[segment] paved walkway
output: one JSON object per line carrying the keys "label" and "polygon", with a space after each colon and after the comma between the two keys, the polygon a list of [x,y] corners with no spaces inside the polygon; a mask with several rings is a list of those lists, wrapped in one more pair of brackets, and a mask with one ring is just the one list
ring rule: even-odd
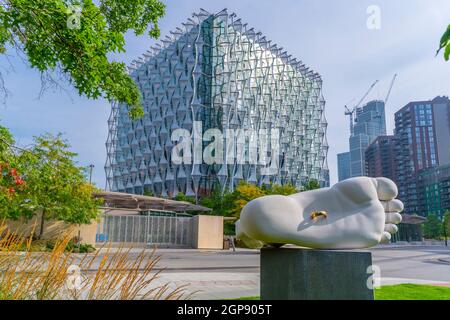
{"label": "paved walkway", "polygon": [[203,273],[205,272],[191,272],[185,273],[172,272],[168,273],[163,273],[158,282],[161,283],[171,283],[172,287],[186,285],[188,285],[188,292],[193,294],[192,299],[204,299],[208,300],[225,299],[231,299],[240,297],[259,296],[259,273],[235,273],[213,272]]}
{"label": "paved walkway", "polygon": [[[177,253],[182,255],[184,260],[172,259],[178,255],[170,251],[159,252],[163,255],[161,263],[169,267],[168,271],[163,273],[161,281],[172,282],[177,285],[189,284],[191,292],[197,291],[193,299],[226,299],[259,295],[259,252],[252,250],[240,250],[234,253],[230,251],[190,251],[186,257],[186,251]],[[381,285],[410,284],[425,284],[443,286],[450,286],[450,248],[434,246],[420,247],[419,246],[385,246],[372,249],[374,263],[381,267]],[[173,262],[177,260],[178,266],[187,265],[193,268],[191,271],[179,272]],[[220,268],[216,263],[222,264],[222,269],[214,269],[215,267]],[[194,271],[196,265],[200,270]],[[201,265],[205,266],[203,270]]]}
{"label": "paved walkway", "polygon": [[[189,292],[194,293],[193,299],[228,299],[249,296],[259,296],[259,250],[239,249],[235,252],[229,251],[182,249],[159,249],[156,253],[162,256],[157,269],[165,269],[156,283],[161,284],[171,283],[171,287],[188,285]],[[408,283],[450,286],[450,248],[439,246],[401,246],[381,246],[370,250],[373,256],[373,263],[381,267],[381,285],[390,285]],[[130,260],[137,256],[142,249],[132,249],[130,253]]]}

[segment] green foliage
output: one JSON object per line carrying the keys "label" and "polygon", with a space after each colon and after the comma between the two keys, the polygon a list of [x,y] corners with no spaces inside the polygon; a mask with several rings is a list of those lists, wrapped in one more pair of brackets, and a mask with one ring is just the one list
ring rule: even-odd
{"label": "green foliage", "polygon": [[23,175],[24,171],[27,167],[26,157],[16,157],[16,150],[14,150],[13,146],[15,142],[13,136],[7,128],[0,125],[0,218],[12,218],[22,216],[31,217],[32,211],[29,206],[30,202],[27,193],[27,186],[23,179]]}
{"label": "green foliage", "polygon": [[143,193],[144,197],[145,196],[153,197],[154,196],[153,191],[149,189],[145,189]]}
{"label": "green foliage", "polygon": [[125,52],[125,33],[131,29],[137,35],[143,35],[148,29],[148,37],[157,38],[161,34],[157,22],[165,13],[165,5],[158,0],[52,0],[0,0],[0,54],[12,49],[25,53],[32,67],[37,69],[41,72],[58,70],[68,77],[79,93],[94,99],[101,97],[125,103],[130,106],[129,113],[132,118],[142,117],[141,95],[136,85],[127,73],[124,63],[108,60],[108,54]]}
{"label": "green foliage", "polygon": [[447,62],[450,58],[450,25],[449,25],[446,31],[441,38],[439,48],[437,52],[437,54],[442,50],[444,50],[444,57]]}
{"label": "green foliage", "polygon": [[250,201],[263,196],[270,195],[290,195],[299,192],[295,187],[289,184],[283,186],[274,184],[267,186],[259,187],[253,184],[242,181],[235,189],[232,193],[228,189],[223,192],[218,187],[208,196],[204,197],[200,200],[200,204],[212,209],[214,214],[229,217],[234,217],[239,218],[242,208]]}
{"label": "green foliage", "polygon": [[195,197],[186,196],[184,193],[180,192],[174,198],[174,200],[179,201],[183,201],[188,202],[192,204],[196,204],[196,200]]}
{"label": "green foliage", "polygon": [[269,188],[266,188],[265,193],[268,195],[290,195],[299,192],[296,187],[291,184],[287,184],[283,185],[272,184]]}
{"label": "green foliage", "polygon": [[313,179],[310,180],[302,186],[301,191],[308,191],[318,189],[320,188],[320,185],[318,181]]}
{"label": "green foliage", "polygon": [[225,191],[222,195],[221,188],[217,187],[213,189],[210,195],[200,198],[199,204],[208,208],[212,209],[212,214],[216,215],[227,216],[231,216],[232,200],[233,202],[232,195],[229,191]]}
{"label": "green foliage", "polygon": [[93,186],[86,182],[86,168],[77,167],[73,159],[77,155],[70,151],[68,143],[59,135],[55,137],[48,134],[35,138],[35,142],[30,151],[32,155],[29,160],[27,172],[27,182],[29,186],[31,199],[35,207],[44,211],[46,219],[52,219],[59,220],[71,223],[89,223],[97,217],[100,201],[92,199],[92,193],[95,191]]}
{"label": "green foliage", "polygon": [[11,161],[12,154],[12,150],[8,147],[14,144],[15,142],[13,137],[9,130],[7,128],[0,125],[0,161],[7,161],[7,162]]}
{"label": "green foliage", "polygon": [[240,213],[244,206],[250,201],[266,195],[268,194],[267,190],[262,189],[255,185],[242,181],[235,189],[231,196],[232,207],[231,210],[231,215],[237,218],[240,218]]}
{"label": "green foliage", "polygon": [[[212,209],[211,214],[218,215],[226,217],[230,217],[232,215],[233,199],[234,195],[227,190],[223,195],[220,187],[216,186],[213,190],[209,196],[203,197],[200,199],[199,204]],[[235,235],[235,227],[233,221],[224,221],[224,235]]]}
{"label": "green foliage", "polygon": [[230,221],[225,221],[224,224],[224,235],[233,236],[236,234],[236,231],[234,222]]}
{"label": "green foliage", "polygon": [[[59,135],[55,137],[48,134],[34,138],[34,142],[30,148],[26,150],[16,148],[4,141],[0,140],[1,151],[0,158],[5,159],[2,167],[9,166],[7,171],[14,172],[15,192],[8,192],[10,177],[5,174],[0,178],[0,218],[15,219],[22,217],[29,218],[40,211],[45,219],[51,219],[80,224],[89,222],[97,217],[101,200],[92,198],[92,193],[96,191],[94,186],[86,182],[86,168],[78,167],[73,160],[76,154],[70,151],[68,143]],[[0,131],[4,136],[8,136],[9,131],[2,127]],[[41,229],[42,231],[44,222],[42,220]],[[16,152],[10,151],[15,148]]]}
{"label": "green foliage", "polygon": [[[92,245],[88,244],[80,243],[73,239],[69,240],[65,248],[66,253],[67,252],[78,253],[90,253],[95,251],[96,250]],[[49,251],[49,252],[53,251],[58,244],[57,239],[53,239],[51,240],[46,241],[45,246],[46,247],[39,251]],[[40,241],[36,241],[34,242],[38,242]]]}
{"label": "green foliage", "polygon": [[424,237],[428,239],[439,239],[441,235],[442,227],[442,223],[436,215],[432,214],[431,214],[427,216],[427,219],[423,225],[424,231]]}

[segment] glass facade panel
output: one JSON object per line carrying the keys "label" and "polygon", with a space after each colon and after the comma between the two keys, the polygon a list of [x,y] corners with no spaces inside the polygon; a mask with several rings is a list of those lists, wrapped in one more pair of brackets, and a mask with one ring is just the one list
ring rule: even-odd
{"label": "glass facade panel", "polygon": [[[298,187],[310,179],[318,180],[322,186],[329,186],[327,159],[328,147],[326,137],[327,122],[324,113],[325,101],[322,95],[322,80],[320,76],[245,24],[233,14],[229,15],[225,10],[214,15],[202,10],[175,31],[159,45],[154,47],[131,66],[130,73],[141,90],[145,114],[143,118],[133,122],[128,116],[127,106],[113,104],[109,124],[106,170],[108,188],[114,191],[141,193],[148,191],[157,196],[172,197],[181,192],[189,196],[195,196],[207,193],[216,186],[231,190],[242,180],[260,185],[274,183],[282,184],[291,183]],[[202,158],[202,153],[192,152],[191,161],[177,164],[172,160],[174,146],[185,140],[171,138],[176,129],[185,129],[194,140],[199,138],[204,150],[211,142],[200,139],[209,129],[218,129],[225,137],[222,150],[220,161],[208,165]],[[228,130],[257,133],[257,138],[236,134],[227,136]],[[229,158],[229,154],[237,153],[244,149],[242,157]],[[258,162],[251,161],[250,154],[258,154]],[[261,159],[267,157],[270,161],[265,164]],[[195,127],[199,121],[202,128]]]}

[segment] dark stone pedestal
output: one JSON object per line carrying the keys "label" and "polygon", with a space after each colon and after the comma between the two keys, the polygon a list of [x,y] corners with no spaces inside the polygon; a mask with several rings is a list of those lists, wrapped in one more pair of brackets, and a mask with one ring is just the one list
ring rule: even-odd
{"label": "dark stone pedestal", "polygon": [[367,274],[368,267],[372,265],[372,257],[370,252],[344,251],[297,249],[283,248],[279,249],[271,248],[262,248],[261,253],[261,275],[260,280],[261,286],[261,300],[341,300],[345,299],[352,300],[374,300],[373,290],[368,288],[367,281],[371,274]]}

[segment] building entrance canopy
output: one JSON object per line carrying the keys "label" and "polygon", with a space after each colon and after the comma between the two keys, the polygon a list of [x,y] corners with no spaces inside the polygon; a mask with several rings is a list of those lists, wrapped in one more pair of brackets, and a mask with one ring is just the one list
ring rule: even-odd
{"label": "building entrance canopy", "polygon": [[211,212],[211,209],[203,206],[193,204],[183,201],[178,201],[167,199],[148,196],[116,192],[102,191],[94,194],[94,198],[101,198],[105,200],[103,207],[110,209],[128,209],[140,211],[157,210],[161,210],[177,212],[197,211],[198,212]]}

